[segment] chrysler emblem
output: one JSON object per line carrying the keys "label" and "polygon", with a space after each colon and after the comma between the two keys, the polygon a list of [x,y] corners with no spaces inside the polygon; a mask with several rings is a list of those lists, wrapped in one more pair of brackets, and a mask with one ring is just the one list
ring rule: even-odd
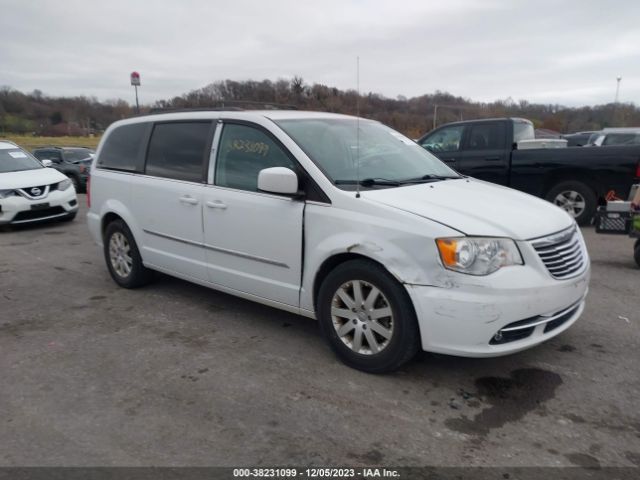
{"label": "chrysler emblem", "polygon": [[36,187],[34,187],[30,189],[30,194],[35,197],[40,196],[42,192],[40,188]]}

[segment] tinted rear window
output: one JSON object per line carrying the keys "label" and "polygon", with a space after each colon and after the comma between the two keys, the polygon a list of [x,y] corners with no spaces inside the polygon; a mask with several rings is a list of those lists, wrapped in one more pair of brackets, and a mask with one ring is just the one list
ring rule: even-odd
{"label": "tinted rear window", "polygon": [[468,149],[472,150],[501,149],[505,147],[506,140],[505,123],[479,123],[481,124],[472,125],[470,131],[468,143]]}
{"label": "tinted rear window", "polygon": [[157,124],[154,128],[149,146],[146,165],[146,174],[156,176],[180,180],[198,182],[203,180],[205,155],[208,143],[211,126],[211,122],[181,122],[179,123],[169,123]]}
{"label": "tinted rear window", "polygon": [[98,166],[105,168],[130,171],[134,171],[139,170],[143,156],[149,125],[144,123],[136,123],[138,124],[124,125],[119,127],[112,131],[107,138],[106,142],[101,151],[98,161]]}

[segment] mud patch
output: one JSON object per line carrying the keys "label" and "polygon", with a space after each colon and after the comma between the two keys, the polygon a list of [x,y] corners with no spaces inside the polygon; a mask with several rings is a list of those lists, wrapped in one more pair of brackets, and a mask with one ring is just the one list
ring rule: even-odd
{"label": "mud patch", "polygon": [[579,453],[571,453],[564,456],[573,464],[585,468],[599,468],[601,467],[600,463],[597,458],[587,454]]}
{"label": "mud patch", "polygon": [[186,346],[191,347],[199,348],[207,346],[210,343],[207,339],[201,336],[191,336],[175,331],[169,331],[171,332],[166,332],[163,336],[165,339],[170,341],[175,344],[174,342],[177,341]]}
{"label": "mud patch", "polygon": [[364,463],[370,465],[377,465],[381,463],[384,458],[384,456],[378,449],[372,449],[363,454],[347,453],[347,457]]}
{"label": "mud patch", "polygon": [[563,352],[572,352],[576,351],[576,347],[575,347],[571,345],[565,344],[558,348],[558,351]]}
{"label": "mud patch", "polygon": [[450,429],[462,433],[479,436],[484,436],[494,429],[501,428],[506,424],[520,420],[527,414],[537,409],[545,402],[554,398],[556,389],[563,383],[560,375],[552,372],[534,368],[514,370],[509,378],[495,377],[485,377],[477,379],[475,383],[480,398],[491,406],[483,410],[471,419],[464,416],[448,419],[444,423]]}
{"label": "mud patch", "polygon": [[628,460],[636,466],[640,466],[640,453],[636,452],[626,451],[625,454],[626,459]]}

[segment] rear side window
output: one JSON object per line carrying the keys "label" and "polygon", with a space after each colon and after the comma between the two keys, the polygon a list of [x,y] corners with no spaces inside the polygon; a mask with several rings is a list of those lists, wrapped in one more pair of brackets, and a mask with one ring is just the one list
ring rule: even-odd
{"label": "rear side window", "polygon": [[605,145],[635,145],[640,143],[640,135],[632,133],[616,133],[612,134],[607,134],[602,144]]}
{"label": "rear side window", "polygon": [[113,130],[108,136],[100,154],[97,165],[104,168],[129,171],[136,171],[140,170],[141,160],[143,158],[146,139],[149,125],[144,123],[136,123],[138,124],[123,125]]}
{"label": "rear side window", "polygon": [[216,164],[215,185],[250,191],[257,191],[257,181],[259,172],[263,169],[273,167],[285,167],[296,171],[295,163],[280,146],[265,133],[259,129],[248,126],[235,124],[226,124],[223,129]]}
{"label": "rear side window", "polygon": [[179,123],[164,123],[155,125],[150,141],[146,164],[146,174],[154,176],[186,181],[201,182],[204,177],[204,167],[211,128],[211,122],[181,122]]}
{"label": "rear side window", "polygon": [[486,124],[482,124],[472,125],[470,131],[468,143],[468,150],[474,150],[501,149],[505,147],[506,137],[505,125],[502,123],[490,123]]}

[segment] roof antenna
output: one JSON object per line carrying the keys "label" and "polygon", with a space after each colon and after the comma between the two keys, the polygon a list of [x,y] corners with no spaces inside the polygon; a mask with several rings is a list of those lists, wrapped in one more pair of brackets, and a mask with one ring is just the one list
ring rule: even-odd
{"label": "roof antenna", "polygon": [[359,173],[360,163],[359,156],[360,158],[359,131],[359,120],[360,116],[359,105],[360,94],[359,71],[359,56],[357,56],[357,87],[356,110],[356,141],[357,139],[356,162],[356,198],[360,198],[360,177]]}

